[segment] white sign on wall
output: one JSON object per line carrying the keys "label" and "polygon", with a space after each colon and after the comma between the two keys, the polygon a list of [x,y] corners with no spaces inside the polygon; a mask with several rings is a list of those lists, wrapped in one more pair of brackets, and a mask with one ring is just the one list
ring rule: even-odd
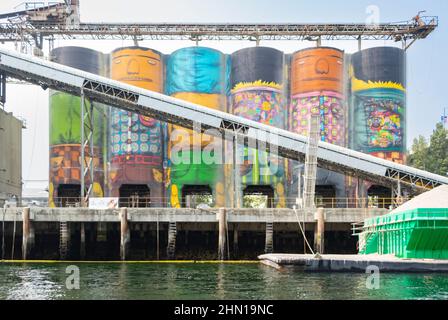
{"label": "white sign on wall", "polygon": [[119,199],[120,198],[109,198],[103,197],[105,198],[89,198],[89,208],[92,209],[118,209]]}

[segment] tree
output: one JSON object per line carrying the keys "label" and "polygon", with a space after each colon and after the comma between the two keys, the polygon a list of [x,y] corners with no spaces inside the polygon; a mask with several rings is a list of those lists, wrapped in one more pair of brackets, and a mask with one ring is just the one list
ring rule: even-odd
{"label": "tree", "polygon": [[249,208],[260,209],[267,208],[268,201],[268,197],[264,195],[245,195],[243,198],[243,205],[245,208]]}
{"label": "tree", "polygon": [[429,140],[429,145],[424,137],[420,136],[414,139],[410,154],[408,158],[408,165],[437,174],[445,176],[448,176],[448,130],[445,129],[441,123],[438,123]]}
{"label": "tree", "polygon": [[425,138],[421,134],[418,138],[414,138],[412,147],[411,148],[411,152],[408,158],[408,165],[417,168],[424,170],[426,170],[427,164],[427,154],[429,146]]}
{"label": "tree", "polygon": [[428,154],[430,161],[428,164],[428,171],[445,176],[448,175],[448,132],[441,123],[438,123],[436,128],[433,133],[430,139],[430,146],[428,152]]}

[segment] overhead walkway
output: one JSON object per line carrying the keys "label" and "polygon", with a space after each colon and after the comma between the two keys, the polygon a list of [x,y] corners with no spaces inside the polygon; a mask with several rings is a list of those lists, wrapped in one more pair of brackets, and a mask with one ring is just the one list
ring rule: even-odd
{"label": "overhead walkway", "polygon": [[[49,88],[75,95],[83,95],[89,99],[125,110],[138,113],[155,118],[159,120],[189,128],[199,123],[202,131],[209,129],[216,129],[211,134],[222,135],[227,139],[237,139],[238,143],[250,144],[252,146],[265,147],[270,151],[284,157],[303,161],[306,152],[307,138],[303,136],[212,109],[139,88],[116,81],[27,55],[1,48],[0,53],[0,71],[10,77],[39,85],[45,89]],[[417,191],[425,191],[444,184],[448,184],[448,178],[374,157],[366,154],[319,141],[317,156],[319,167],[365,179],[386,186],[396,187],[398,182],[413,188]]]}

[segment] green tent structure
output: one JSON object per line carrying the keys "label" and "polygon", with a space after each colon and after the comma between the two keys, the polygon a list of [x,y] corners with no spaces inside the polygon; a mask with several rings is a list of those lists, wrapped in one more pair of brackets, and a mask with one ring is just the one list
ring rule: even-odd
{"label": "green tent structure", "polygon": [[366,219],[360,233],[357,234],[359,238],[359,254],[395,255],[396,257],[403,258],[436,259],[448,259],[448,185],[443,185],[416,197],[386,215],[372,218]]}

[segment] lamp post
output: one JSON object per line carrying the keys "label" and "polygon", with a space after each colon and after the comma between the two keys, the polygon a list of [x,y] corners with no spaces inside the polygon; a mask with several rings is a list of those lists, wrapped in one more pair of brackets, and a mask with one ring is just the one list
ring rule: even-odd
{"label": "lamp post", "polygon": [[448,119],[447,108],[444,108],[444,111],[442,117],[441,115],[441,120],[444,128],[446,129],[447,127]]}

